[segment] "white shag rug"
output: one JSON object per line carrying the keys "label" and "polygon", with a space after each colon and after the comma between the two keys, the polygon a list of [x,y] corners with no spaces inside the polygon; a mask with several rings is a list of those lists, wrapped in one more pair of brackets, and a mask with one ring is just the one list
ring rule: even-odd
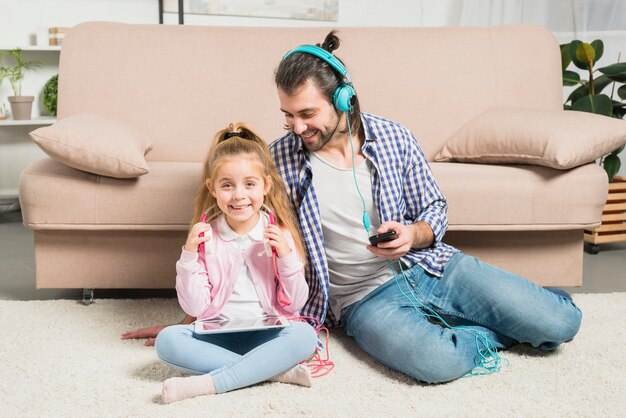
{"label": "white shag rug", "polygon": [[175,299],[117,300],[98,300],[90,306],[67,300],[45,301],[0,301],[0,417],[265,417],[422,417],[487,417],[491,416],[522,417],[626,417],[626,293],[607,294],[578,294],[573,296],[585,315],[578,337],[551,353],[541,352],[523,345],[502,353],[511,364],[493,375],[464,378],[447,384],[429,385],[418,383],[377,363],[339,330],[331,334],[330,352],[336,368],[329,375],[315,380],[312,388],[276,383],[266,383],[220,395],[199,397],[167,405],[161,403],[161,382],[168,377],[181,375],[158,362],[153,347],[145,347],[142,341],[120,340],[120,333],[134,328],[179,320],[182,316]]}

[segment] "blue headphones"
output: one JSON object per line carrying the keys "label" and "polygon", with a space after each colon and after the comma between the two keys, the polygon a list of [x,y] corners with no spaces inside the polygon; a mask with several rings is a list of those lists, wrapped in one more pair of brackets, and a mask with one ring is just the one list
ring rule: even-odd
{"label": "blue headphones", "polygon": [[344,65],[331,53],[315,45],[302,45],[285,54],[282,59],[284,59],[297,52],[305,53],[316,56],[326,62],[344,78],[344,82],[338,86],[333,95],[333,106],[339,111],[344,112],[348,112],[351,110],[353,101],[355,97],[356,93],[350,81],[350,76]]}

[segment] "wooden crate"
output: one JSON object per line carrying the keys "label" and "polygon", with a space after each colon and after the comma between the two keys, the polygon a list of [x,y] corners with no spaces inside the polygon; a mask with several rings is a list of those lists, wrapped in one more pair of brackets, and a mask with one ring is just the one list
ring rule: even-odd
{"label": "wooden crate", "polygon": [[609,185],[609,192],[607,200],[603,210],[602,218],[602,224],[598,227],[584,231],[584,236],[585,242],[589,243],[592,247],[590,252],[594,253],[598,251],[598,244],[621,242],[626,242],[626,177],[615,177]]}

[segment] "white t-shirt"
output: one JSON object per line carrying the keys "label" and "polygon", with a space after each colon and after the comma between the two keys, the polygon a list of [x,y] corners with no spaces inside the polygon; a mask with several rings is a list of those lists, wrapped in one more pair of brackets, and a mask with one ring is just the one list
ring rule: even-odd
{"label": "white t-shirt", "polygon": [[356,168],[356,178],[371,221],[371,232],[366,231],[362,222],[363,204],[356,189],[354,175],[352,169],[337,168],[315,153],[311,153],[311,162],[313,174],[313,183],[320,210],[324,241],[328,263],[330,280],[330,307],[336,318],[339,318],[343,308],[358,301],[393,277],[394,273],[385,260],[377,257],[367,249],[369,235],[374,234],[380,223],[372,198],[372,184],[370,163],[366,160]]}

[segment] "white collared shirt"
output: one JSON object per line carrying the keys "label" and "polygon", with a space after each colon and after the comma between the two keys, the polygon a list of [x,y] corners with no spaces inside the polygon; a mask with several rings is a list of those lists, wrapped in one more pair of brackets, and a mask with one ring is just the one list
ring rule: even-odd
{"label": "white collared shirt", "polygon": [[[231,319],[234,318],[246,318],[263,316],[265,313],[262,307],[254,285],[249,273],[248,267],[244,264],[237,279],[232,293],[219,316]],[[231,229],[226,220],[224,215],[220,216],[216,222],[218,231],[221,237],[225,241],[234,241],[244,253],[252,241],[262,241],[264,231],[268,222],[267,216],[264,212],[259,212],[259,220],[255,227],[245,235],[240,235]]]}

